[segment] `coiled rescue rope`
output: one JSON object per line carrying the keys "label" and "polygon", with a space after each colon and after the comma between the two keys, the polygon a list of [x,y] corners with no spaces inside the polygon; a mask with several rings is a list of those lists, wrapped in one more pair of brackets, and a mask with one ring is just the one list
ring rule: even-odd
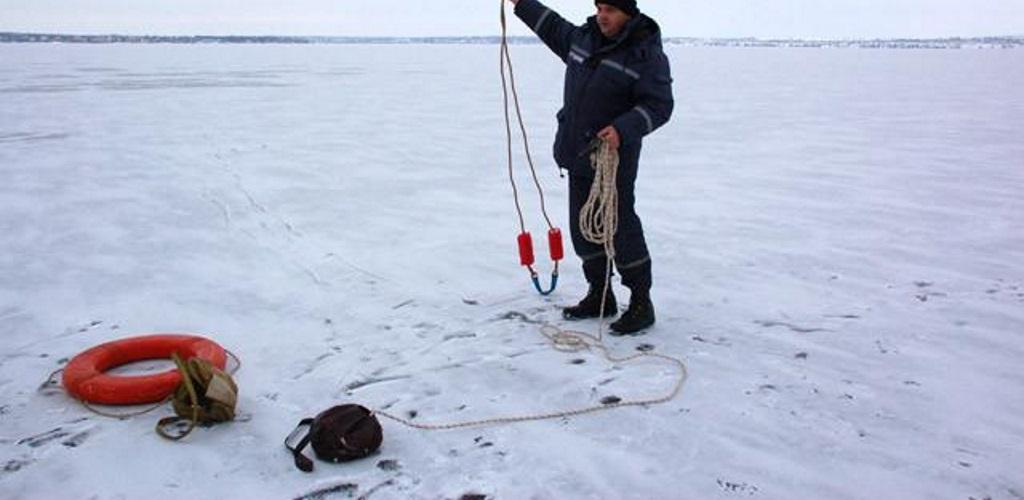
{"label": "coiled rescue rope", "polygon": [[[599,146],[590,153],[591,166],[596,171],[587,200],[580,211],[580,227],[583,238],[592,243],[602,245],[606,256],[605,276],[601,298],[607,297],[611,282],[611,270],[615,255],[614,238],[618,225],[618,192],[616,182],[619,163],[618,152],[605,141],[601,141]],[[605,311],[606,301],[602,299],[599,312],[600,321],[597,339],[601,340],[606,326]]]}

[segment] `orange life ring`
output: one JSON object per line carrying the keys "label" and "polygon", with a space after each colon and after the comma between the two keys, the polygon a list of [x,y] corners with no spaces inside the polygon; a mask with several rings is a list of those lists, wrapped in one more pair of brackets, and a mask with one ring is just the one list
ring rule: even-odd
{"label": "orange life ring", "polygon": [[93,403],[113,405],[128,405],[152,403],[161,401],[171,394],[181,381],[181,375],[176,368],[157,374],[142,376],[119,376],[104,374],[109,369],[129,363],[143,360],[169,358],[176,352],[184,359],[199,357],[222,369],[226,366],[227,356],[225,350],[215,342],[199,336],[180,334],[156,334],[122,339],[105,343],[86,350],[73,358],[63,370],[62,384],[70,394],[78,399]]}

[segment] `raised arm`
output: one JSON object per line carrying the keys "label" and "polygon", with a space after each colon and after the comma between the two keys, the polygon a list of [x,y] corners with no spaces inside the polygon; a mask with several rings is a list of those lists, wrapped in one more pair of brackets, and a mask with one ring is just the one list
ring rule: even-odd
{"label": "raised arm", "polygon": [[508,0],[515,5],[514,12],[527,26],[531,28],[548,47],[560,58],[565,61],[568,56],[572,35],[577,27],[552,10],[548,8],[537,0]]}

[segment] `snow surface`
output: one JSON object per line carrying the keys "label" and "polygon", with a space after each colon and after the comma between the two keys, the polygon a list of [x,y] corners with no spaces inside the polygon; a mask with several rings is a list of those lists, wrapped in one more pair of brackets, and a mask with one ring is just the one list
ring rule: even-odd
{"label": "snow surface", "polygon": [[[357,402],[434,423],[589,406],[608,396],[655,397],[670,387],[676,373],[662,362],[614,367],[595,354],[560,354],[537,331],[541,321],[597,332],[597,321],[565,324],[558,307],[575,302],[585,289],[574,256],[566,260],[560,288],[550,299],[537,296],[515,256],[516,220],[505,168],[497,46],[164,46],[2,45],[0,60],[0,498],[456,498],[474,494],[497,498],[1024,498],[1024,90],[1024,51],[889,51],[670,47],[678,106],[673,121],[646,142],[637,195],[654,260],[658,324],[645,336],[607,341],[621,355],[646,344],[687,361],[691,375],[682,395],[666,405],[621,409],[572,419],[441,432],[417,431],[384,420],[385,443],[377,456],[342,466],[317,461],[314,474],[299,473],[281,442],[299,420],[339,402]],[[215,339],[241,357],[239,421],[198,431],[179,444],[159,439],[152,427],[170,408],[127,420],[102,419],[42,381],[75,354],[100,342],[150,332],[197,332]],[[541,46],[513,47],[523,105],[551,211],[567,233],[565,188],[548,154],[561,90],[561,64]],[[535,237],[546,230],[524,169],[520,171],[526,210]],[[135,370],[164,369],[152,361]]]}

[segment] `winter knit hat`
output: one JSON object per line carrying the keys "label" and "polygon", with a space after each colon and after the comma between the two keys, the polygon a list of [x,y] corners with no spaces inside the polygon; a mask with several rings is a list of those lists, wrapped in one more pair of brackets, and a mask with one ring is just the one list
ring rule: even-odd
{"label": "winter knit hat", "polygon": [[595,4],[604,4],[614,6],[628,15],[634,17],[638,15],[639,11],[636,0],[595,0]]}

